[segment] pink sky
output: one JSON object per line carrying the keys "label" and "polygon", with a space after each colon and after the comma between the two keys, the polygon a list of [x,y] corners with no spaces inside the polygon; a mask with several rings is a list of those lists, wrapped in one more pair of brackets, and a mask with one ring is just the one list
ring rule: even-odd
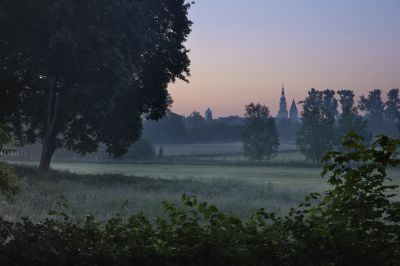
{"label": "pink sky", "polygon": [[285,85],[288,103],[304,99],[308,90],[313,87],[319,89],[353,89],[359,96],[375,88],[387,89],[400,86],[400,8],[400,2],[396,0],[381,1],[355,0],[322,1],[306,0],[301,4],[295,1],[284,0],[276,1],[253,0],[250,6],[249,1],[231,0],[201,0],[192,7],[190,17],[195,23],[187,45],[190,50],[191,70],[190,84],[179,82],[170,85],[169,90],[174,100],[173,111],[187,116],[193,109],[203,113],[208,106],[212,109],[215,117],[231,115],[243,115],[245,105],[251,102],[259,102],[266,105],[270,108],[272,115],[276,115],[278,109],[281,84]]}

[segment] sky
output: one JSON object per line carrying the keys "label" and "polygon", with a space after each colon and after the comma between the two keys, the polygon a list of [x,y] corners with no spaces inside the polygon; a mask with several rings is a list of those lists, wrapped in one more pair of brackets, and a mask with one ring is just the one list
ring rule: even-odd
{"label": "sky", "polygon": [[191,75],[189,84],[179,81],[169,85],[169,91],[174,101],[172,108],[174,112],[188,116],[194,109],[203,113],[209,106],[213,111],[214,117],[244,114],[244,106],[252,101],[267,105],[274,117],[278,111],[281,85],[285,85],[288,106],[294,98],[296,102],[304,99],[309,88],[324,89],[353,89],[357,95],[367,94],[369,90],[377,88],[384,90],[400,87],[400,0],[197,0],[190,10],[189,17],[194,24],[186,45],[190,51],[189,56],[191,60]]}

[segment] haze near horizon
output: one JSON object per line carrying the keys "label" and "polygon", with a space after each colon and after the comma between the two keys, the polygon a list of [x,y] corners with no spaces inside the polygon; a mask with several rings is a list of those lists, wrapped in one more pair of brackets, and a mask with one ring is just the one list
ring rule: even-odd
{"label": "haze near horizon", "polygon": [[170,85],[169,90],[174,100],[172,111],[188,116],[194,110],[202,112],[208,107],[212,109],[215,117],[230,115],[243,115],[244,106],[250,102],[259,102],[268,106],[273,116],[277,114],[281,84],[285,85],[288,102],[303,100],[310,88],[325,89],[353,89],[357,95],[366,94],[370,89],[379,88],[385,91],[391,88],[400,87],[399,63],[400,59],[400,15],[400,1],[396,0],[379,1],[367,0],[354,0],[324,1],[310,0],[304,1],[276,0],[272,1],[256,0],[251,1],[229,0],[199,0],[192,6],[189,16],[194,23],[187,45],[190,50],[191,72],[190,83],[179,82]]}

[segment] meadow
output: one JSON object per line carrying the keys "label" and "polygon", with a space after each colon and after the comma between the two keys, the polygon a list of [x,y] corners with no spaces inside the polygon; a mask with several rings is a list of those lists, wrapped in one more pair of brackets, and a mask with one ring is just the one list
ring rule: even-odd
{"label": "meadow", "polygon": [[[284,215],[290,207],[296,206],[310,192],[322,192],[328,188],[327,181],[320,176],[320,168],[311,168],[217,165],[159,164],[126,164],[66,163],[54,163],[52,171],[45,175],[39,174],[35,167],[23,165],[15,165],[16,170],[19,176],[25,177],[25,190],[16,196],[14,202],[0,202],[0,216],[10,220],[14,220],[22,216],[28,216],[36,220],[43,220],[47,215],[48,210],[58,208],[57,201],[61,196],[67,200],[69,208],[68,213],[73,217],[83,217],[90,213],[102,220],[106,220],[118,212],[128,214],[143,212],[148,218],[164,215],[160,203],[164,200],[176,203],[180,201],[182,194],[194,195],[200,200],[219,206],[221,210],[231,212],[240,217],[245,218],[259,208],[263,208]],[[400,184],[400,171],[392,170],[389,175],[394,179],[396,184]]]}
{"label": "meadow", "polygon": [[[240,154],[242,151],[243,142],[234,142],[230,143],[208,143],[186,144],[156,144],[155,147],[157,151],[161,146],[164,150],[164,154],[167,156],[179,156],[202,155],[233,155]],[[292,151],[297,149],[295,142],[282,142],[278,149],[281,151]]]}
{"label": "meadow", "polygon": [[[105,220],[118,212],[130,213],[144,212],[146,216],[152,218],[163,214],[160,202],[164,201],[179,202],[183,193],[194,195],[200,200],[219,206],[221,210],[231,212],[240,217],[246,217],[257,209],[262,208],[282,215],[286,214],[288,209],[295,206],[302,201],[305,195],[311,192],[322,192],[328,189],[327,180],[321,177],[321,168],[315,165],[309,167],[303,155],[292,149],[292,143],[285,144],[277,155],[271,162],[261,164],[251,163],[240,153],[239,144],[235,143],[211,144],[173,145],[165,146],[166,157],[164,161],[150,162],[70,162],[56,161],[52,163],[52,171],[44,176],[36,171],[37,162],[14,163],[18,174],[25,178],[25,188],[13,202],[0,202],[0,216],[10,220],[23,216],[29,216],[36,220],[41,220],[47,216],[48,210],[58,208],[55,201],[62,195],[68,202],[69,208],[68,212],[74,217],[83,217],[90,213],[101,219]],[[389,174],[396,184],[400,184],[400,170],[390,170]]]}

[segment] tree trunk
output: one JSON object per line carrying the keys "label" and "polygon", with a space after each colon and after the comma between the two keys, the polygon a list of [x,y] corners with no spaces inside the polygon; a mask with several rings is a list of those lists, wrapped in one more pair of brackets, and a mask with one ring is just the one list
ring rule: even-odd
{"label": "tree trunk", "polygon": [[48,171],[50,167],[51,160],[56,148],[55,141],[55,137],[52,141],[51,136],[47,139],[47,135],[46,138],[44,141],[42,148],[41,157],[39,167],[39,171],[44,172]]}
{"label": "tree trunk", "polygon": [[56,129],[56,121],[57,117],[58,107],[59,98],[55,87],[50,90],[49,96],[47,120],[46,131],[43,141],[41,156],[39,167],[39,171],[44,172],[49,170],[52,157],[56,149],[56,138],[57,134]]}

